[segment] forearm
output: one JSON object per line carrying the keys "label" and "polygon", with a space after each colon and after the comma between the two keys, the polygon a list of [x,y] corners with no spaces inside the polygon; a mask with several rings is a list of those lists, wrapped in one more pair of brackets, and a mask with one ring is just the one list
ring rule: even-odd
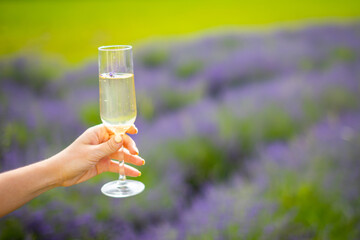
{"label": "forearm", "polygon": [[51,165],[51,160],[45,160],[27,166],[6,172],[0,174],[0,217],[1,217],[13,211],[39,195],[42,193],[55,187],[59,184],[55,174],[56,168],[55,170],[52,163]]}

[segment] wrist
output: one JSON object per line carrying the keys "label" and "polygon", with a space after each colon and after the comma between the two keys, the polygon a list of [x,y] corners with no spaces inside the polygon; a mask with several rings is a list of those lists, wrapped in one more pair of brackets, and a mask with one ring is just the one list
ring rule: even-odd
{"label": "wrist", "polygon": [[46,182],[46,186],[50,189],[61,186],[62,185],[61,175],[59,171],[60,167],[59,167],[55,158],[53,157],[50,158],[45,160],[38,163],[42,165],[42,169],[45,177],[44,181]]}

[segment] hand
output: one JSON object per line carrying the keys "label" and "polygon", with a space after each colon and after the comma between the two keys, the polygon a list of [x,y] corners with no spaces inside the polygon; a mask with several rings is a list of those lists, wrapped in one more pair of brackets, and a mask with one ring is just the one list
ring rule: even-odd
{"label": "hand", "polygon": [[[101,124],[88,129],[77,139],[69,146],[61,152],[49,159],[55,167],[58,180],[59,186],[70,186],[87,180],[103,172],[107,171],[119,173],[119,166],[118,162],[111,161],[111,159],[120,160],[124,155],[124,161],[138,166],[146,163],[141,157],[137,156],[139,153],[135,143],[128,135],[124,134],[122,140],[120,136],[116,136],[109,130],[105,126]],[[136,177],[141,175],[140,171],[130,166],[125,164],[125,174],[129,176]],[[136,134],[137,130],[135,126],[133,126],[126,132],[132,134]],[[124,145],[123,154],[118,151]]]}

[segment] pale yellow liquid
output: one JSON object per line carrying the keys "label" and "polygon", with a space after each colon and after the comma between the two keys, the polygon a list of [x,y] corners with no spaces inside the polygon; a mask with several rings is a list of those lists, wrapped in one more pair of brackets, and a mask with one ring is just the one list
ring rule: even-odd
{"label": "pale yellow liquid", "polygon": [[99,75],[100,103],[100,113],[102,121],[105,125],[107,127],[116,134],[125,133],[128,128],[135,122],[137,112],[136,111],[136,102],[134,80],[134,75],[130,73],[117,73],[113,74],[106,73]]}

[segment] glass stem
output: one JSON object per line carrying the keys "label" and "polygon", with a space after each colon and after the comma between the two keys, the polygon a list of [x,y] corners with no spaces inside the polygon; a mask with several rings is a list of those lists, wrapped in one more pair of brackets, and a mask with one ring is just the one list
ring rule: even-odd
{"label": "glass stem", "polygon": [[[122,145],[119,151],[121,154],[120,153],[121,158],[119,162],[119,176],[120,184],[124,184],[126,180],[125,170],[124,161],[124,154],[123,147]],[[123,134],[121,134],[122,139],[123,138]]]}

